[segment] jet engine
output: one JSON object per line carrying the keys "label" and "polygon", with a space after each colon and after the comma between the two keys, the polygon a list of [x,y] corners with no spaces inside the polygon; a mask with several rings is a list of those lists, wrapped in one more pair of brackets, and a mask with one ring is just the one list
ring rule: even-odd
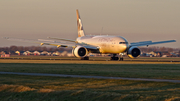
{"label": "jet engine", "polygon": [[139,48],[135,47],[130,47],[127,52],[127,54],[130,58],[134,58],[139,57],[141,52]]}
{"label": "jet engine", "polygon": [[75,47],[72,51],[72,53],[73,53],[75,57],[86,57],[88,53],[88,51],[85,47],[79,46]]}

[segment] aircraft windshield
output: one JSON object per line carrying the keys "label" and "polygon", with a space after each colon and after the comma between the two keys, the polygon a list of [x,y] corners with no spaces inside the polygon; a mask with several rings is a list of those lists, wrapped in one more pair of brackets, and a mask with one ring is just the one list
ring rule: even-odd
{"label": "aircraft windshield", "polygon": [[119,42],[119,44],[128,44],[128,42]]}

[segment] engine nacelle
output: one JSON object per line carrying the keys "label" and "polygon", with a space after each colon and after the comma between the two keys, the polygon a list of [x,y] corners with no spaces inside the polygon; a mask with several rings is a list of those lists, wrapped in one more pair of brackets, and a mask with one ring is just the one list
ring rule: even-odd
{"label": "engine nacelle", "polygon": [[135,47],[130,47],[127,52],[127,55],[131,58],[135,58],[140,56],[141,52],[139,48]]}
{"label": "engine nacelle", "polygon": [[72,51],[72,53],[73,53],[75,57],[83,57],[87,56],[88,52],[88,51],[85,47],[79,46],[75,47]]}

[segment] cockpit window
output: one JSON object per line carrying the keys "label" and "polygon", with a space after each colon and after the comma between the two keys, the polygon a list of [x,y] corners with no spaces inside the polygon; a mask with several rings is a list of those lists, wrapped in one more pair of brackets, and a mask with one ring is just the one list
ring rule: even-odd
{"label": "cockpit window", "polygon": [[119,44],[128,44],[128,42],[119,42]]}

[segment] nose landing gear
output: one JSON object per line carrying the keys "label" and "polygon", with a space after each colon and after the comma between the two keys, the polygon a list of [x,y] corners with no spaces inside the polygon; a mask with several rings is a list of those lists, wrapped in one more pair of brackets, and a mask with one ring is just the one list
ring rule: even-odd
{"label": "nose landing gear", "polygon": [[120,61],[123,61],[123,57],[122,58],[121,56]]}

